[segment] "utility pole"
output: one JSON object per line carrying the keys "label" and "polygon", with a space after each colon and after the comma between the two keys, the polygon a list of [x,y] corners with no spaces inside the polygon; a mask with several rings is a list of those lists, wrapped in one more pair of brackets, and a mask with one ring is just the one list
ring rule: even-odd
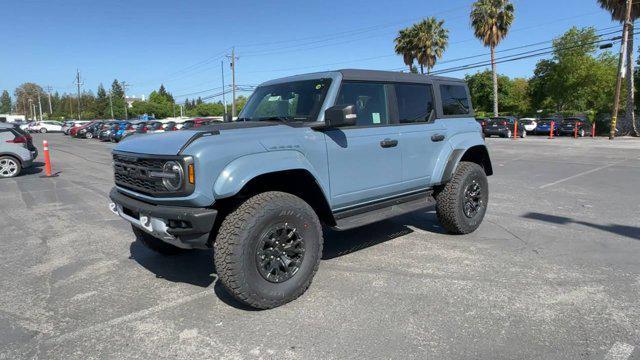
{"label": "utility pole", "polygon": [[123,82],[122,80],[121,85],[123,89],[124,102],[125,112],[125,120],[128,120],[128,104],[126,94],[126,89],[128,86],[124,80]]}
{"label": "utility pole", "polygon": [[[236,68],[235,64],[237,59],[235,55],[235,47],[232,47],[232,53],[230,57],[230,64],[232,72],[232,119],[237,116],[236,115],[236,91],[235,74]],[[224,93],[224,88],[223,91]]]}
{"label": "utility pole", "polygon": [[628,34],[628,31],[630,23],[632,6],[632,0],[626,0],[626,4],[625,19],[623,27],[623,31],[620,54],[619,58],[618,73],[616,84],[614,99],[614,105],[609,136],[609,140],[613,140],[615,138],[616,126],[619,108],[620,93],[621,93],[622,78],[625,76],[626,64]]}
{"label": "utility pole", "polygon": [[183,106],[182,104],[178,105],[180,106],[180,118],[184,117],[183,116]]}
{"label": "utility pole", "polygon": [[81,93],[80,88],[83,84],[81,81],[79,70],[77,68],[76,80],[75,84],[77,85],[77,92],[78,100],[77,98],[78,104],[78,120],[81,120]]}
{"label": "utility pole", "polygon": [[43,120],[42,111],[41,100],[40,93],[38,90],[37,95],[38,99],[39,117],[41,122]]}
{"label": "utility pole", "polygon": [[31,116],[32,120],[35,120],[35,114],[33,105],[33,101],[30,97],[28,100],[29,104],[29,112],[31,112]]}
{"label": "utility pole", "polygon": [[113,107],[112,97],[112,93],[113,92],[109,91],[109,97],[110,107],[111,119],[114,120],[115,120],[114,116]]}
{"label": "utility pole", "polygon": [[221,61],[221,65],[222,85],[222,91],[224,110],[223,112],[224,116],[224,121],[227,121],[227,109],[226,94],[224,78],[224,61]]}
{"label": "utility pole", "polygon": [[48,94],[49,112],[50,116],[53,112],[52,111],[51,94],[52,88],[51,86],[47,86],[46,89]]}

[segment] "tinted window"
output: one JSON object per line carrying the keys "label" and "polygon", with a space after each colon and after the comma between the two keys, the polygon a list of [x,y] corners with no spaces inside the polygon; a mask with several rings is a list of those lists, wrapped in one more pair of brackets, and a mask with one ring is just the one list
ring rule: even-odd
{"label": "tinted window", "polygon": [[389,114],[387,104],[387,87],[383,84],[369,83],[346,82],[342,84],[340,92],[336,100],[336,105],[354,105],[357,113],[356,125],[361,126],[383,125],[388,124]]}
{"label": "tinted window", "polygon": [[188,129],[194,127],[194,122],[192,121],[187,121],[183,124],[182,129]]}
{"label": "tinted window", "polygon": [[273,117],[296,121],[315,121],[331,81],[330,79],[317,79],[261,86],[257,88],[238,117],[244,120],[265,120]]}
{"label": "tinted window", "polygon": [[398,105],[399,121],[401,123],[426,122],[433,108],[433,99],[432,90],[430,85],[409,84],[396,84],[395,86]]}
{"label": "tinted window", "polygon": [[470,105],[465,86],[458,85],[440,85],[440,89],[442,101],[443,111],[443,115],[459,115],[468,114],[470,111]]}

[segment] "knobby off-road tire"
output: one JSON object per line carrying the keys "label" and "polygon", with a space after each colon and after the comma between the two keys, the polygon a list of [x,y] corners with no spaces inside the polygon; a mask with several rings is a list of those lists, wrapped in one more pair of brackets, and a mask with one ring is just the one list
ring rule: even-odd
{"label": "knobby off-road tire", "polygon": [[[436,194],[436,213],[441,225],[451,233],[456,234],[467,234],[476,230],[482,221],[487,208],[489,191],[486,174],[481,166],[475,163],[467,162],[462,161],[458,166],[452,179],[441,188]],[[474,211],[472,204],[468,204],[470,199],[478,206]]]}
{"label": "knobby off-road tire", "polygon": [[319,265],[322,253],[323,239],[321,224],[314,210],[303,200],[291,194],[280,192],[264,192],[247,199],[223,220],[214,244],[214,260],[219,279],[226,290],[235,298],[241,302],[255,308],[264,309],[274,308],[294,300],[304,293],[310,285]]}
{"label": "knobby off-road tire", "polygon": [[156,238],[142,230],[132,225],[132,229],[134,234],[138,240],[148,248],[155,252],[159,253],[163,255],[176,255],[184,252],[186,249],[179,248],[175,246]]}

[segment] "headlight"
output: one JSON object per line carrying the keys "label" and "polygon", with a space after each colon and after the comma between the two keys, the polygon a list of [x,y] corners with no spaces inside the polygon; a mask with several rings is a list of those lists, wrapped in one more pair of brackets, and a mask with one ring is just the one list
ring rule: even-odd
{"label": "headlight", "polygon": [[169,161],[164,164],[163,169],[163,185],[170,191],[177,191],[181,190],[184,177],[184,172],[182,166],[178,162],[174,161]]}

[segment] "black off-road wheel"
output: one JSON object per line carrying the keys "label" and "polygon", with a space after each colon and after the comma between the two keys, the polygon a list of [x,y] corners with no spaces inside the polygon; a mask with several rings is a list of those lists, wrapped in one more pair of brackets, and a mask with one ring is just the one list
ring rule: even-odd
{"label": "black off-road wheel", "polygon": [[303,200],[291,194],[280,192],[265,192],[251,197],[226,216],[222,223],[214,244],[214,256],[215,266],[221,283],[230,294],[239,301],[254,308],[267,309],[283,305],[297,298],[307,290],[318,268],[322,253],[323,237],[321,225],[315,211]]}
{"label": "black off-road wheel", "polygon": [[135,226],[132,225],[132,229],[135,236],[137,240],[153,251],[159,253],[163,255],[176,255],[184,252],[187,250],[175,246],[156,238]]}
{"label": "black off-road wheel", "polygon": [[466,162],[462,161],[458,166],[453,178],[440,189],[436,193],[436,213],[440,223],[446,229],[453,234],[467,234],[476,230],[482,222],[487,208],[489,191],[487,177],[482,167],[476,163]]}

